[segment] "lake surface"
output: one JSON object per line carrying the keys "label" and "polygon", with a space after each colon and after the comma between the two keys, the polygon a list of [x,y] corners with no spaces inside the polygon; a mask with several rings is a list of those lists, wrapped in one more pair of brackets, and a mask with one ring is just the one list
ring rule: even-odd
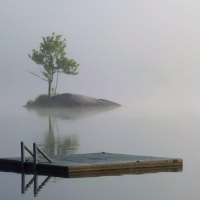
{"label": "lake surface", "polygon": [[[107,112],[103,112],[96,114],[70,118],[65,119],[53,116],[42,116],[34,112],[27,111],[25,108],[15,107],[6,109],[0,114],[1,139],[0,142],[0,157],[9,157],[20,156],[20,141],[24,141],[27,146],[31,147],[34,141],[38,144],[50,155],[77,153],[88,153],[101,152],[120,153],[151,156],[172,157],[178,157],[183,158],[183,171],[179,172],[166,172],[137,175],[107,176],[87,178],[76,178],[72,179],[58,178],[51,177],[45,185],[40,190],[36,196],[34,196],[34,187],[32,184],[25,193],[21,195],[21,174],[0,172],[0,197],[5,200],[16,199],[39,199],[43,200],[72,199],[95,199],[100,200],[105,199],[114,200],[128,199],[153,200],[158,199],[167,200],[171,199],[194,200],[200,198],[200,192],[199,188],[200,178],[199,172],[200,160],[199,154],[200,144],[200,117],[196,114],[181,114],[161,116],[145,116],[134,114],[134,110],[127,107],[123,107]],[[46,176],[38,176],[38,185],[45,180]],[[25,175],[26,184],[32,179],[32,175]]]}

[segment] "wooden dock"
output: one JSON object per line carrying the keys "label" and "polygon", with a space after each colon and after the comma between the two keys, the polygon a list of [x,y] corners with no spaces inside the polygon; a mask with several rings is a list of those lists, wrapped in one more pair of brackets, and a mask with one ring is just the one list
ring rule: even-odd
{"label": "wooden dock", "polygon": [[157,157],[143,156],[129,155],[119,154],[107,153],[101,152],[103,153],[78,154],[74,154],[63,156],[58,156],[50,157],[53,162],[51,164],[41,157],[35,166],[32,157],[26,158],[24,163],[21,162],[21,158],[0,158],[0,171],[5,171],[21,173],[32,174],[36,173],[39,175],[46,175],[51,176],[71,178],[80,177],[103,176],[108,175],[137,174],[149,173],[160,172],[174,172],[181,171],[183,162],[181,158],[167,158]]}

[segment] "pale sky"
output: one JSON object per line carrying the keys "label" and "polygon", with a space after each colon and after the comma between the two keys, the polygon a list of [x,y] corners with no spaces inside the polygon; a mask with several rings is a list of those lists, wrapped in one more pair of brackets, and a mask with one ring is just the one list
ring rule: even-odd
{"label": "pale sky", "polygon": [[39,72],[40,66],[31,61],[28,55],[33,48],[38,48],[42,37],[49,35],[53,32],[60,34],[67,40],[67,55],[77,61],[80,65],[78,76],[62,75],[58,88],[60,93],[69,92],[82,94],[99,98],[103,98],[115,101],[125,106],[129,105],[148,112],[166,112],[170,110],[185,111],[183,110],[200,112],[200,68],[200,1],[196,0],[107,0],[48,0],[32,1],[22,0],[16,1],[0,0],[0,25],[1,29],[0,62],[0,80],[1,102],[3,106],[16,105],[24,105],[28,99],[33,99],[39,94],[47,92],[47,84],[31,75],[27,71]]}

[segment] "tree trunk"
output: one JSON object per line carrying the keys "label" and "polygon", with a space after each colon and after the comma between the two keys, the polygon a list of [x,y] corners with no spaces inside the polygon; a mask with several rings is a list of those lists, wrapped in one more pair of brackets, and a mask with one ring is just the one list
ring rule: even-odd
{"label": "tree trunk", "polygon": [[57,94],[57,90],[58,82],[59,70],[57,73],[56,85],[55,90],[55,94]]}
{"label": "tree trunk", "polygon": [[52,80],[48,80],[48,97],[52,96],[51,95],[51,88]]}

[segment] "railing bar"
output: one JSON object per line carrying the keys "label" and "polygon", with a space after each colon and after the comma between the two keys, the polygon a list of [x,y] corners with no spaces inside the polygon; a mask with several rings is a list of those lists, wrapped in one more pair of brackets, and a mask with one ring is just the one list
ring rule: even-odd
{"label": "railing bar", "polygon": [[36,145],[37,149],[43,156],[45,158],[50,162],[52,162],[50,158]]}
{"label": "railing bar", "polygon": [[31,156],[34,157],[34,155],[32,151],[25,145],[24,146],[24,147]]}

